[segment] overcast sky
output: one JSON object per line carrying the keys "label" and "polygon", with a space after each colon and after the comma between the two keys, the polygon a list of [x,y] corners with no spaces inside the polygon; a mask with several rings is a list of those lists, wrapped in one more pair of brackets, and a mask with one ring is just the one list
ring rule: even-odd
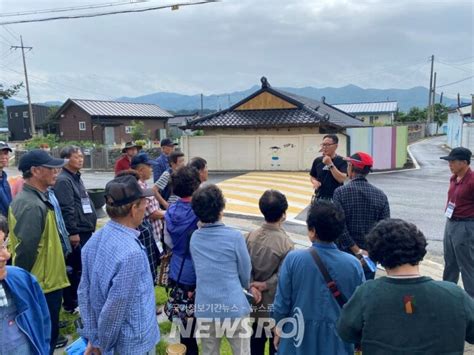
{"label": "overcast sky", "polygon": [[[470,0],[284,0],[224,0],[217,3],[185,7],[175,11],[167,9],[142,13],[116,15],[86,19],[65,20],[0,26],[0,83],[7,86],[24,80],[20,51],[10,51],[10,44],[19,44],[15,37],[22,34],[25,46],[34,47],[26,56],[33,102],[69,98],[111,99],[121,96],[137,96],[163,91],[191,94],[221,93],[247,89],[260,83],[259,78],[264,74],[273,86],[313,87],[337,87],[353,84],[366,88],[406,88],[429,85],[429,55],[435,54],[435,69],[438,73],[438,85],[448,84],[474,75],[474,2]],[[0,14],[102,3],[117,3],[121,0],[72,1],[46,0],[0,0]],[[144,3],[78,12],[56,13],[65,15],[156,6],[173,2],[157,0],[150,0]],[[474,92],[474,80],[470,79],[443,89],[449,97],[459,92],[465,97]],[[0,22],[50,16],[37,14],[23,17],[0,17]],[[25,101],[24,89],[17,98]]]}

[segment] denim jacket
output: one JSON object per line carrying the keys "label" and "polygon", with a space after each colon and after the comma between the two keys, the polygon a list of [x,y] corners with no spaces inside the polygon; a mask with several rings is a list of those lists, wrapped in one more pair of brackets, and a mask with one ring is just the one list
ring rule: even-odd
{"label": "denim jacket", "polygon": [[4,281],[12,295],[17,308],[17,313],[16,322],[21,331],[27,336],[31,343],[35,354],[41,355],[48,354],[50,349],[50,341],[51,327],[49,311],[47,305],[44,295],[35,277],[23,269],[13,266],[7,266],[7,275]]}

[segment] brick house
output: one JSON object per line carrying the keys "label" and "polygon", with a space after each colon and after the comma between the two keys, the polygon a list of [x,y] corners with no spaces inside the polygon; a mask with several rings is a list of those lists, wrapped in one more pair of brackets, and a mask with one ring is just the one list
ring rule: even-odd
{"label": "brick house", "polygon": [[94,100],[68,99],[57,112],[53,118],[59,121],[59,135],[61,140],[90,140],[101,144],[112,145],[121,144],[132,140],[131,135],[132,121],[142,121],[146,132],[150,132],[150,139],[160,139],[167,136],[167,120],[174,116],[157,105],[151,104],[134,103]]}

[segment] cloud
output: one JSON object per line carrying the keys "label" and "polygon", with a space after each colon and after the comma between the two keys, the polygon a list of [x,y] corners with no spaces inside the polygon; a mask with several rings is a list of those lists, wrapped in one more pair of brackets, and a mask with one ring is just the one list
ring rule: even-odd
{"label": "cloud", "polygon": [[[32,82],[32,97],[42,97],[38,100],[74,97],[98,98],[141,95],[159,91],[171,91],[190,94],[227,92],[250,88],[264,74],[274,86],[340,86],[350,84],[377,88],[427,86],[429,82],[429,56],[433,54],[449,63],[473,54],[473,3],[461,0],[443,1],[412,0],[385,1],[353,0],[298,1],[294,0],[225,0],[218,3],[181,8],[177,11],[164,10],[135,14],[118,15],[97,18],[17,25],[8,27],[23,35],[26,44],[35,47],[27,59],[30,73],[42,79]],[[472,66],[467,63],[459,67],[437,64],[439,83],[454,81],[472,74]],[[7,0],[2,2],[8,11],[65,6],[61,1],[21,2]],[[450,88],[468,94],[472,89],[472,82],[467,81]],[[5,66],[21,71],[21,60]],[[22,78],[5,70],[7,80]],[[158,5],[163,2],[151,1],[140,6]],[[84,2],[68,2],[68,6],[80,5]]]}

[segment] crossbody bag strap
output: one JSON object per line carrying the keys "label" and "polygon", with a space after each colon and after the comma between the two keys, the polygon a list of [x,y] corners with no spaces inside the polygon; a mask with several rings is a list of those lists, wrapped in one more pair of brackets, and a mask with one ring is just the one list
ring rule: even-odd
{"label": "crossbody bag strap", "polygon": [[189,252],[190,246],[190,242],[191,236],[195,229],[194,226],[194,221],[189,228],[186,231],[186,250],[183,256],[183,257],[176,283],[179,284],[180,279],[182,272],[184,266],[185,260]]}
{"label": "crossbody bag strap", "polygon": [[347,301],[347,300],[343,294],[339,290],[336,283],[331,277],[327,269],[323,263],[319,255],[314,247],[310,247],[309,250],[312,256],[315,263],[319,269],[331,293],[338,303],[341,309]]}

